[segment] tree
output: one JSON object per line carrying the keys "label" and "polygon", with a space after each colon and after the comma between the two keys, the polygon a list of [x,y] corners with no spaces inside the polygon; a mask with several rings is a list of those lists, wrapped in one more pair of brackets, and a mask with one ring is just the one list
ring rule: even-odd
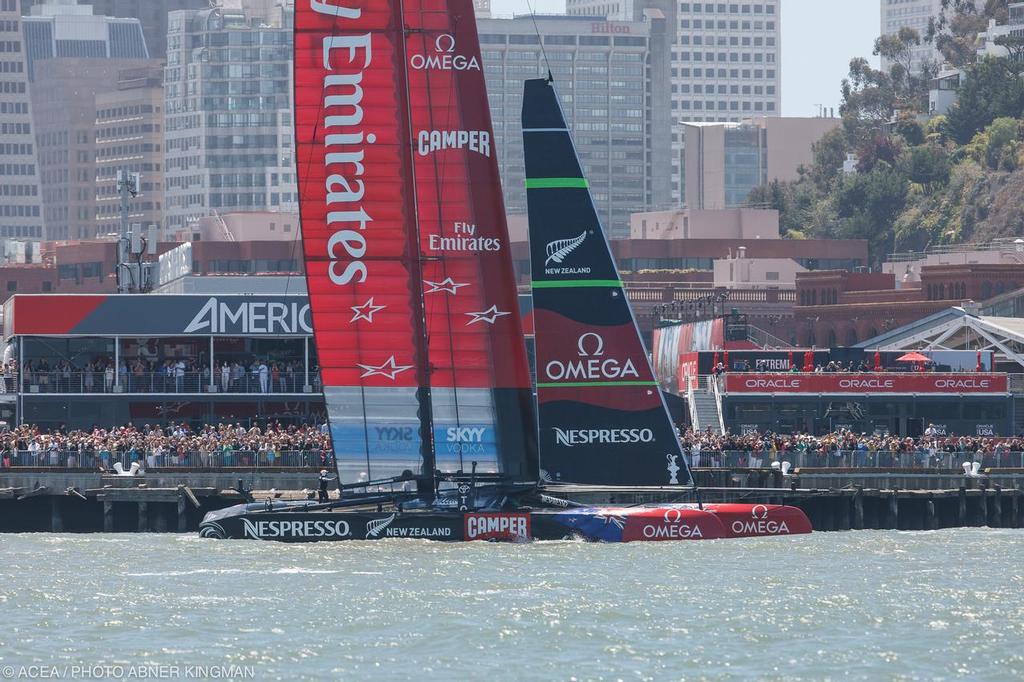
{"label": "tree", "polygon": [[888,135],[878,134],[859,148],[857,170],[861,173],[867,173],[871,171],[880,163],[884,163],[894,167],[902,150],[902,146],[898,140]]}
{"label": "tree", "polygon": [[872,124],[890,120],[896,107],[896,93],[890,76],[882,71],[873,69],[865,58],[853,58],[850,63],[848,76],[841,83],[843,101],[840,106],[840,111],[849,132],[856,137],[861,131],[863,123]]}
{"label": "tree", "polygon": [[1004,170],[1011,171],[1017,168],[1018,141],[1020,134],[1020,122],[1013,118],[997,118],[983,131],[977,134],[969,146],[971,156],[979,163],[993,170]]}
{"label": "tree", "polygon": [[935,145],[919,145],[904,151],[899,160],[898,168],[913,183],[929,186],[947,183],[949,179],[950,169],[949,159],[945,150]]}
{"label": "tree", "polygon": [[833,199],[839,223],[839,235],[848,238],[860,238],[869,240],[869,252],[873,263],[880,263],[887,250],[892,247],[893,229],[894,222],[905,205],[908,189],[908,182],[899,172],[885,164],[881,164],[869,173],[846,176],[838,184],[833,194]]}
{"label": "tree", "polygon": [[975,135],[1000,117],[1020,117],[1024,111],[1024,83],[1006,58],[1000,57],[987,57],[967,69],[958,92],[958,100],[946,115],[945,133],[961,145],[969,143]]}
{"label": "tree", "polygon": [[931,66],[926,64],[915,73],[913,66],[914,49],[922,44],[920,34],[912,28],[902,27],[897,34],[883,35],[875,40],[873,54],[892,61],[888,74],[898,106],[902,109],[922,111],[926,108],[929,80],[933,75]]}
{"label": "tree", "polygon": [[1010,66],[1018,75],[1024,66],[1024,37],[1012,35],[1000,35],[995,38],[994,43],[1006,49],[1009,54]]}
{"label": "tree", "polygon": [[843,128],[836,128],[823,135],[812,147],[814,161],[809,173],[809,177],[821,193],[827,192],[835,178],[840,174],[849,148],[846,134]]}

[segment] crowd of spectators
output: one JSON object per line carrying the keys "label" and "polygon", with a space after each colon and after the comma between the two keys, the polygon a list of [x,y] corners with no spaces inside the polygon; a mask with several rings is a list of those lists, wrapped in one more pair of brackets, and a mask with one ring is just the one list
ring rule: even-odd
{"label": "crowd of spectators", "polygon": [[164,427],[146,425],[140,428],[132,425],[103,429],[42,431],[33,425],[22,425],[0,434],[0,462],[4,468],[17,465],[99,468],[109,470],[116,461],[127,467],[137,461],[144,469],[168,466],[210,467],[225,466],[325,466],[331,463],[330,435],[326,425],[283,425],[276,423],[245,428],[241,423],[210,425],[195,430],[182,423]]}
{"label": "crowd of spectators", "polygon": [[[275,362],[255,357],[246,360],[222,361],[216,368],[211,378],[209,365],[194,358],[145,359],[140,357],[131,359],[121,358],[118,364],[111,356],[100,356],[92,359],[83,366],[77,366],[66,360],[59,360],[52,363],[44,359],[26,360],[21,372],[24,390],[46,393],[111,393],[118,382],[122,391],[132,393],[161,393],[202,392],[212,383],[220,393],[271,393],[302,392],[306,379],[303,363],[297,360]],[[310,371],[310,382],[316,382],[316,369]]]}
{"label": "crowd of spectators", "polygon": [[917,438],[839,431],[820,436],[804,434],[750,433],[741,434],[685,431],[680,437],[684,452],[693,467],[738,466],[765,467],[774,462],[788,461],[805,466],[848,466],[857,467],[880,466],[912,466],[921,467],[958,465],[964,461],[979,461],[986,465],[1019,464],[1024,450],[1024,437],[1007,438],[940,435],[930,423],[923,435]]}

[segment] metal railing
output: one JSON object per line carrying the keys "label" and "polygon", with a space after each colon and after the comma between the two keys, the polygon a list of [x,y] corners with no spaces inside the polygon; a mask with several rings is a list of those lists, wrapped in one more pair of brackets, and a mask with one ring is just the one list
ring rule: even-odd
{"label": "metal railing", "polygon": [[227,449],[205,452],[199,451],[159,453],[131,450],[127,451],[29,450],[7,451],[0,454],[0,468],[5,469],[20,467],[45,468],[75,468],[113,470],[116,463],[120,463],[124,470],[130,470],[132,464],[137,462],[144,469],[172,468],[197,469],[258,468],[262,467],[303,469],[333,467],[333,452],[321,450],[238,450]]}
{"label": "metal railing", "polygon": [[773,462],[788,462],[795,468],[866,468],[889,469],[932,469],[961,470],[963,462],[980,462],[983,468],[1024,468],[1024,451],[1005,451],[990,453],[952,452],[919,450],[906,452],[846,450],[826,451],[815,450],[778,452],[774,455],[765,451],[701,450],[698,454],[686,449],[683,454],[692,468],[770,468]]}
{"label": "metal railing", "polygon": [[[43,372],[35,371],[21,375],[21,389],[23,393],[69,394],[140,393],[231,393],[235,394],[258,393],[305,393],[306,374],[302,371],[281,372],[276,378],[272,373],[261,375],[250,372],[225,378],[218,371],[214,374],[211,388],[211,377],[207,371],[188,371],[178,374],[159,372],[131,372],[117,376],[101,371],[78,371],[74,372],[54,371]],[[310,372],[309,379],[312,392],[319,391],[319,376]]]}

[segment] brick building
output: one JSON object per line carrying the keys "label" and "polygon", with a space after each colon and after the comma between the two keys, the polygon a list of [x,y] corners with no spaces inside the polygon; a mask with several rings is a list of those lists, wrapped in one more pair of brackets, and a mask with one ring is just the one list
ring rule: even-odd
{"label": "brick building", "polygon": [[925,266],[920,268],[920,281],[899,281],[893,273],[857,273],[829,271],[799,273],[796,278],[795,327],[800,345],[826,347],[854,345],[864,340],[966,301],[983,302],[1024,286],[1024,264],[1010,263],[967,263],[960,264]]}

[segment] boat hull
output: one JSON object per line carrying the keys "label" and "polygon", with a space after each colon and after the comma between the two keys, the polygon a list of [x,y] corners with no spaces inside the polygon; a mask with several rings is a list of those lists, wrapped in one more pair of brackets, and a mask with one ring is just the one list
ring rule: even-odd
{"label": "boat hull", "polygon": [[604,542],[699,540],[802,534],[811,532],[811,525],[801,510],[785,505],[708,505],[702,510],[690,505],[667,505],[632,507],[608,506],[493,512],[465,512],[442,510],[376,512],[288,509],[284,507],[261,510],[260,505],[241,505],[209,514],[200,526],[200,535],[207,538],[265,540],[285,542],[306,542],[403,538],[445,541],[471,541],[478,540],[512,542],[573,539]]}

